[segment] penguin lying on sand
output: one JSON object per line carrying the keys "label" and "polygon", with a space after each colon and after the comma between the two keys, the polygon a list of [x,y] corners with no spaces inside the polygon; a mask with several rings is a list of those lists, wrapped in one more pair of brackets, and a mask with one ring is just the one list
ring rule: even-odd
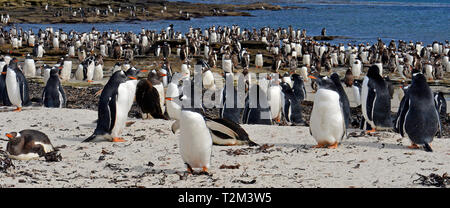
{"label": "penguin lying on sand", "polygon": [[10,158],[20,160],[25,160],[36,159],[43,156],[47,153],[51,152],[55,150],[49,139],[47,135],[39,131],[27,129],[28,130],[23,130],[19,132],[15,132],[7,133],[6,136],[10,139],[7,144],[7,151]]}

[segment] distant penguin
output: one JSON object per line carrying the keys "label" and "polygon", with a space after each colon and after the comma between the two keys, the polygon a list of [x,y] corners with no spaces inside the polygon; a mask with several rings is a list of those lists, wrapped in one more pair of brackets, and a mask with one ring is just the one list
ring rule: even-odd
{"label": "distant penguin", "polygon": [[303,58],[302,62],[304,66],[305,65],[308,69],[311,65],[311,55],[309,54],[305,54],[304,53]]}
{"label": "distant penguin", "polygon": [[441,129],[438,110],[433,106],[435,105],[432,92],[427,83],[424,75],[420,73],[413,74],[412,82],[405,95],[402,104],[399,109],[400,114],[397,120],[399,131],[402,136],[406,133],[412,142],[410,148],[418,149],[418,145],[424,145],[425,151],[431,152],[432,150],[430,144],[437,132]]}
{"label": "distant penguin", "polygon": [[345,72],[344,82],[346,86],[347,87],[351,87],[353,86],[354,78],[353,74],[351,69],[347,69],[346,74]]}
{"label": "distant penguin", "polygon": [[205,120],[201,114],[194,111],[186,110],[182,110],[180,114],[180,120],[179,124],[180,126],[179,145],[180,153],[183,160],[187,166],[187,170],[189,173],[193,173],[193,168],[202,168],[202,172],[207,172],[210,167],[210,162],[212,150],[212,146],[213,142],[210,131],[206,124]]}
{"label": "distant penguin", "polygon": [[283,75],[282,80],[282,82],[284,82],[290,85],[291,89],[293,87],[292,80],[290,75],[289,72],[285,72]]}
{"label": "distant penguin", "polygon": [[[221,99],[222,108],[219,109],[219,117],[222,118],[227,119],[236,123],[240,123],[241,121],[240,117],[244,107],[244,103],[240,101],[244,101],[245,97],[234,87],[234,77],[231,73],[227,73],[225,77],[225,83],[224,87],[222,91]],[[245,81],[243,75],[238,77],[238,86],[240,85],[243,89],[245,86]]]}
{"label": "distant penguin", "polygon": [[83,62],[79,64],[75,73],[75,79],[78,80],[84,80],[85,76],[86,66],[87,68],[86,63],[83,63]]}
{"label": "distant penguin", "polygon": [[23,72],[26,77],[32,77],[36,76],[36,69],[35,62],[29,54],[25,57],[25,59],[23,67]]}
{"label": "distant penguin", "polygon": [[5,82],[6,80],[6,87],[9,99],[12,104],[18,108],[13,111],[19,112],[21,111],[23,106],[26,106],[31,105],[31,101],[29,97],[29,90],[27,81],[25,77],[20,69],[18,69],[17,62],[18,62],[16,58],[14,58],[11,62],[7,69],[6,77]]}
{"label": "distant penguin", "polygon": [[93,80],[99,81],[103,79],[103,65],[96,62],[95,61],[95,66],[94,71]]}
{"label": "distant penguin", "polygon": [[88,81],[86,82],[92,82],[93,80],[94,75],[95,71],[95,64],[94,57],[92,57],[88,60],[87,64],[86,73],[85,79]]}
{"label": "distant penguin", "polygon": [[[93,134],[82,142],[88,142],[97,138],[101,138],[109,140],[113,142],[124,142],[125,140],[119,137],[125,125],[125,123],[135,95],[137,81],[135,77],[129,77],[122,71],[117,71],[112,75],[107,83],[104,87],[100,96],[98,107],[98,117],[97,126]],[[133,80],[135,82],[127,82],[128,78]]]}
{"label": "distant penguin", "polygon": [[63,67],[61,71],[61,80],[66,81],[70,80],[70,78],[72,70],[72,61],[68,60],[64,60],[63,65]]}
{"label": "distant penguin", "polygon": [[305,66],[304,66],[300,68],[300,74],[302,77],[304,81],[308,81],[309,80],[308,73],[308,68]]}
{"label": "distant penguin", "polygon": [[293,85],[292,89],[296,98],[301,102],[301,101],[306,100],[307,96],[307,94],[304,82],[301,77],[301,76],[297,74],[293,74],[292,77],[293,81]]}
{"label": "distant penguin", "polygon": [[366,130],[371,129],[369,132],[373,132],[377,129],[383,129],[392,127],[392,123],[390,114],[391,112],[391,101],[389,93],[388,86],[386,82],[380,74],[379,69],[376,65],[372,65],[369,69],[367,74],[364,78],[362,86],[361,99],[363,118],[361,127]]}
{"label": "distant penguin", "polygon": [[[176,120],[180,120],[181,104],[178,99],[180,98],[180,91],[178,86],[179,82],[182,77],[182,75],[178,73],[175,73],[173,77],[171,82],[169,83],[167,87],[165,100],[166,104],[167,112],[170,118],[171,119]],[[155,107],[156,110],[159,107]]]}
{"label": "distant penguin", "polygon": [[45,154],[56,150],[51,143],[47,135],[42,132],[35,130],[27,129],[19,132],[15,132],[7,133],[6,135],[9,139],[7,146],[8,157],[13,159],[20,160],[26,160],[37,159],[40,157],[45,156]]}
{"label": "distant penguin", "polygon": [[284,98],[283,113],[284,120],[288,122],[292,125],[295,126],[300,125],[304,125],[307,123],[303,120],[302,116],[302,112],[301,101],[295,94],[294,91],[290,86],[290,85],[285,82],[283,82],[279,85],[282,87],[282,91],[284,95]]}
{"label": "distant penguin", "polygon": [[353,75],[354,76],[358,78],[360,77],[362,69],[362,64],[360,60],[355,60],[352,64],[351,71]]}
{"label": "distant penguin", "polygon": [[310,133],[318,143],[314,148],[337,148],[339,142],[346,134],[345,120],[344,113],[342,107],[340,103],[340,97],[335,85],[333,81],[327,77],[324,77],[320,79],[313,77],[309,77],[318,80],[319,87],[315,95],[313,108],[311,113],[310,122]]}
{"label": "distant penguin", "polygon": [[435,103],[436,107],[437,111],[438,109],[439,114],[442,118],[446,119],[447,115],[447,107],[446,100],[445,100],[443,92],[437,92],[433,94]]}
{"label": "distant penguin", "polygon": [[379,62],[378,62],[374,64],[378,67],[380,76],[383,77],[383,64]]}
{"label": "distant penguin", "polygon": [[59,69],[55,67],[51,69],[50,76],[43,91],[42,98],[45,107],[52,108],[61,108],[65,107],[67,99],[63,88],[60,82],[58,74]]}
{"label": "distant penguin", "polygon": [[[144,119],[148,118],[148,113],[152,117],[156,119],[165,119],[164,112],[164,92],[160,93],[161,87],[163,90],[161,79],[163,75],[159,72],[153,71],[155,72],[150,72],[147,79],[141,79],[137,85],[136,96],[136,101],[138,105],[143,113],[143,117]],[[160,100],[162,96],[162,101]]]}
{"label": "distant penguin", "polygon": [[263,55],[261,53],[257,53],[256,56],[255,60],[255,64],[256,68],[262,68],[263,66],[263,62],[264,64],[263,59]]}
{"label": "distant penguin", "polygon": [[52,67],[49,66],[45,64],[41,67],[43,67],[43,81],[45,86],[47,82],[50,77],[50,74]]}
{"label": "distant penguin", "polygon": [[245,100],[245,106],[242,117],[243,124],[257,124],[272,125],[272,119],[270,109],[267,98],[266,92],[258,84],[250,85],[249,91],[247,96]]}
{"label": "distant penguin", "polygon": [[190,77],[190,71],[187,64],[182,64],[181,67],[181,71],[182,79],[189,79]]}

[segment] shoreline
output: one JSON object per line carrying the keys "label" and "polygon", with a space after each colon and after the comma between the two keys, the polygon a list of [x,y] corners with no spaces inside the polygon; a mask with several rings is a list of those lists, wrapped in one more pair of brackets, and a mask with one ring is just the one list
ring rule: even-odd
{"label": "shoreline", "polygon": [[[200,3],[178,2],[159,1],[153,0],[143,2],[135,1],[122,2],[116,0],[110,1],[110,5],[101,2],[95,3],[76,0],[67,3],[65,0],[50,2],[47,11],[45,8],[46,2],[32,1],[18,4],[23,1],[13,1],[3,3],[4,9],[0,9],[0,14],[9,14],[11,18],[10,24],[24,23],[33,24],[50,24],[65,23],[69,24],[84,23],[108,23],[138,21],[175,20],[190,20],[190,18],[200,18],[212,16],[253,16],[247,11],[260,10],[273,10],[271,11],[286,9],[306,9],[306,7],[283,7],[278,5],[266,3],[232,4],[218,4]],[[81,7],[83,9],[84,17],[80,16]],[[113,13],[106,12],[110,7]],[[74,11],[78,13],[73,17]],[[98,14],[96,9],[99,10]]]}

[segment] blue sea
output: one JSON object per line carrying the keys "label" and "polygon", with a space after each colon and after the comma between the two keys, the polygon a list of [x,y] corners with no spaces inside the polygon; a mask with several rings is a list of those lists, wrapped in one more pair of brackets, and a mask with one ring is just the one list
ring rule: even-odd
{"label": "blue sea", "polygon": [[140,32],[141,28],[160,30],[173,23],[177,31],[187,32],[189,26],[202,28],[212,25],[229,25],[237,24],[244,28],[259,28],[264,26],[277,27],[287,27],[291,25],[295,28],[307,29],[307,35],[319,35],[322,28],[326,27],[328,35],[346,36],[350,39],[335,40],[334,42],[373,43],[379,37],[386,41],[394,40],[419,41],[429,44],[436,40],[441,42],[450,39],[450,0],[378,0],[297,0],[252,0],[248,1],[228,0],[183,0],[189,2],[243,4],[241,3],[264,2],[271,3],[283,6],[294,6],[307,7],[303,9],[295,9],[276,11],[259,10],[255,11],[249,11],[252,17],[215,17],[195,18],[189,21],[173,20],[165,20],[149,22],[131,22],[88,24],[83,23],[75,24],[18,24],[25,29],[31,28],[36,31],[40,28],[44,28],[50,26],[68,31],[72,29],[83,32],[90,31],[93,26],[102,31],[112,29],[114,30]]}

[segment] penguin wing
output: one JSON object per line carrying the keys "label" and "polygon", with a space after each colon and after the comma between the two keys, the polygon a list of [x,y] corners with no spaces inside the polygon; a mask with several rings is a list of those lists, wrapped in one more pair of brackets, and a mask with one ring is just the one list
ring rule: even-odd
{"label": "penguin wing", "polygon": [[245,99],[245,107],[242,115],[242,119],[241,119],[243,124],[247,124],[248,122],[248,118],[250,109],[249,102],[249,95],[247,95]]}
{"label": "penguin wing", "polygon": [[342,116],[342,117],[344,120],[342,128],[343,128],[343,134],[340,139],[342,141],[345,135],[346,138],[348,138],[347,132],[348,124],[346,121],[346,113],[345,111],[343,102],[340,102],[340,108]]}
{"label": "penguin wing", "polygon": [[19,84],[20,92],[20,96],[22,101],[22,105],[25,106],[29,105],[30,104],[30,100],[28,92],[28,84],[23,74],[20,73],[22,72],[18,72],[16,78]]}
{"label": "penguin wing", "polygon": [[109,132],[111,132],[114,127],[116,120],[116,114],[117,109],[116,102],[118,98],[118,91],[116,91],[111,98],[108,104],[110,119],[110,125],[108,131]]}
{"label": "penguin wing", "polygon": [[404,126],[406,119],[406,115],[409,110],[409,106],[410,102],[409,96],[407,93],[402,100],[403,103],[402,104],[400,107],[399,111],[400,111],[399,117],[397,121],[397,124],[398,130],[402,137],[404,137],[404,135],[405,131]]}
{"label": "penguin wing", "polygon": [[61,104],[64,108],[66,105],[67,99],[63,88],[60,82],[59,85],[58,89],[61,94],[63,99],[63,103]]}
{"label": "penguin wing", "polygon": [[289,113],[290,106],[291,104],[289,99],[285,100],[283,105],[282,106],[282,110],[284,117],[286,121],[290,122]]}
{"label": "penguin wing", "polygon": [[373,113],[374,107],[376,96],[376,90],[373,88],[372,88],[369,86],[367,98],[366,103],[366,109],[368,120],[372,121],[373,119]]}
{"label": "penguin wing", "polygon": [[442,138],[442,125],[441,120],[440,118],[438,109],[435,109],[436,115],[437,115],[438,123],[437,121],[438,125],[438,129],[439,133],[438,138]]}

